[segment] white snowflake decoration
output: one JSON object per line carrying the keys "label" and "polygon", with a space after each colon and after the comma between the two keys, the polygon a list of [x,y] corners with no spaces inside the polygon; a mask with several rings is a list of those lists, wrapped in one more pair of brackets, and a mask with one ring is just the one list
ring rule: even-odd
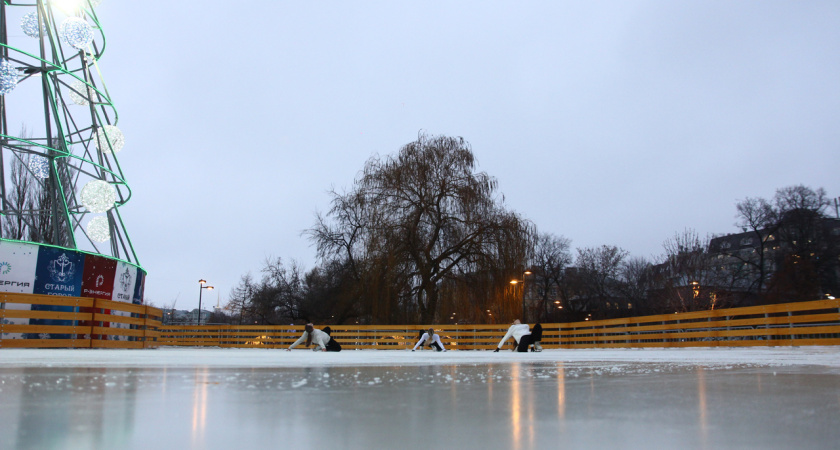
{"label": "white snowflake decoration", "polygon": [[90,44],[93,40],[94,36],[92,28],[85,20],[77,17],[71,17],[64,20],[60,27],[61,32],[60,33],[64,41],[68,44],[77,49],[82,50]]}
{"label": "white snowflake decoration", "polygon": [[96,132],[97,148],[104,153],[117,153],[122,149],[125,143],[124,135],[118,127],[111,125],[104,125]]}
{"label": "white snowflake decoration", "polygon": [[20,72],[15,68],[12,65],[8,60],[0,60],[0,95],[4,95],[9,93],[17,86],[20,76]]}
{"label": "white snowflake decoration", "polygon": [[91,240],[95,242],[105,242],[110,240],[110,228],[108,218],[100,216],[92,218],[87,226],[87,233]]}
{"label": "white snowflake decoration", "polygon": [[34,38],[38,38],[42,35],[46,35],[46,23],[42,24],[39,34],[39,23],[38,16],[37,12],[31,12],[26,14],[22,18],[21,23],[21,27],[24,33],[28,36]]}
{"label": "white snowflake decoration", "polygon": [[[82,81],[77,80],[73,84],[69,94],[71,99],[75,104],[79,105],[84,106],[89,104],[89,99],[93,99],[95,95],[95,90]],[[87,97],[83,96],[86,89],[87,91]]]}
{"label": "white snowflake decoration", "polygon": [[91,180],[81,190],[80,198],[83,205],[92,213],[102,213],[108,211],[113,207],[116,200],[116,190],[112,185],[105,181],[101,180]]}
{"label": "white snowflake decoration", "polygon": [[28,167],[37,178],[45,179],[49,177],[50,171],[49,161],[47,158],[40,155],[31,155],[28,163]]}

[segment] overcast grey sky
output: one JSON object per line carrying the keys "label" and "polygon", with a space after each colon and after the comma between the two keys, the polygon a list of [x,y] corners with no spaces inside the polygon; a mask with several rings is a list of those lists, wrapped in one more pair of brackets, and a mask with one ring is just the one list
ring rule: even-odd
{"label": "overcast grey sky", "polygon": [[249,271],[257,277],[265,257],[296,259],[308,269],[315,265],[314,250],[300,232],[313,224],[315,211],[328,209],[328,188],[349,186],[370,155],[394,153],[420,131],[465,137],[472,145],[482,170],[497,178],[507,206],[533,221],[540,230],[569,237],[574,247],[617,245],[637,256],[659,255],[664,240],[689,227],[704,234],[734,232],[735,202],[746,197],[772,197],[777,188],[797,184],[825,188],[832,197],[840,195],[837,173],[840,136],[840,1],[742,1],[281,1],[277,0],[149,2],[106,0],[97,8],[108,44],[100,65],[127,141],[119,161],[135,195],[121,211],[141,262],[148,271],[146,298],[159,306],[176,299],[179,310],[197,307],[199,277],[218,288],[204,295],[205,304],[224,303],[231,288]]}

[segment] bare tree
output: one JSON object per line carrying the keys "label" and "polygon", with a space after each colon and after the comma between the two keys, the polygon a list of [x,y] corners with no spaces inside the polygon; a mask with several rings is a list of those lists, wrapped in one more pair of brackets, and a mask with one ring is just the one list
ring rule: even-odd
{"label": "bare tree", "polygon": [[561,307],[567,308],[568,304],[561,294],[565,278],[566,269],[572,262],[571,241],[567,238],[549,233],[540,233],[537,238],[531,265],[533,273],[535,292],[537,296],[537,318],[541,321],[547,320],[549,309],[555,306],[555,301],[559,301]]}
{"label": "bare tree", "polygon": [[778,216],[778,229],[779,243],[783,250],[775,280],[778,284],[775,296],[778,301],[790,301],[819,298],[823,293],[838,289],[838,242],[838,238],[830,230],[825,212],[830,203],[825,191],[821,188],[814,190],[802,185],[796,185],[777,190],[774,201]]}
{"label": "bare tree", "polygon": [[735,205],[738,212],[736,225],[744,231],[752,234],[757,244],[745,252],[737,248],[721,250],[723,254],[740,262],[749,267],[752,275],[747,274],[748,281],[747,291],[761,296],[773,270],[767,251],[774,245],[775,235],[779,227],[778,212],[767,200],[760,198],[748,198]]}
{"label": "bare tree", "polygon": [[628,255],[627,251],[615,246],[602,245],[601,247],[577,249],[578,254],[576,260],[577,273],[576,280],[577,287],[576,292],[579,302],[586,303],[585,309],[604,311],[603,315],[610,316],[616,314],[612,311],[620,298],[619,283],[621,264]]}
{"label": "bare tree", "polygon": [[[7,209],[4,213],[2,224],[2,236],[9,239],[25,240],[63,246],[71,246],[71,235],[68,218],[57,215],[58,208],[56,195],[58,183],[62,186],[72,186],[71,177],[65,158],[59,157],[49,158],[50,169],[45,179],[36,176],[29,164],[37,156],[30,145],[15,145],[16,151],[10,153],[14,156],[10,164],[10,188],[4,203]],[[19,133],[24,141],[30,139],[30,134],[24,126]],[[72,203],[75,199],[75,195],[69,195],[65,201]],[[48,150],[50,155],[57,156],[53,150]]]}
{"label": "bare tree", "polygon": [[619,273],[619,278],[620,282],[618,288],[627,304],[626,310],[631,310],[629,315],[638,315],[651,313],[648,297],[654,288],[652,265],[650,261],[642,257],[631,257],[622,261]]}
{"label": "bare tree", "polygon": [[729,298],[725,296],[718,296],[722,293],[721,286],[725,283],[720,280],[724,274],[716,268],[715,256],[709,252],[710,236],[701,238],[694,229],[687,229],[681,233],[677,233],[662,244],[665,250],[663,263],[657,266],[657,280],[660,296],[660,307],[664,307],[667,311],[683,312],[716,308],[722,306],[717,303]]}
{"label": "bare tree", "polygon": [[254,294],[258,287],[254,281],[251,273],[241,275],[239,284],[231,289],[225,309],[231,311],[232,315],[238,318],[238,324],[253,322],[250,311]]}
{"label": "bare tree", "polygon": [[[23,211],[27,209],[27,205],[32,202],[33,190],[32,179],[29,174],[27,167],[29,155],[23,155],[13,159],[10,165],[11,186],[12,188],[8,193],[8,197],[6,202],[12,210],[19,211]],[[4,214],[2,223],[3,237],[9,239],[22,240],[28,237],[29,233],[29,223],[23,214]]]}
{"label": "bare tree", "polygon": [[[383,158],[375,157],[369,159],[351,191],[341,194],[333,192],[333,207],[326,217],[318,216],[315,226],[307,232],[317,246],[320,257],[344,257],[358,280],[362,285],[361,292],[371,293],[370,287],[387,285],[393,288],[383,304],[389,312],[391,304],[399,304],[404,312],[415,311],[423,323],[433,322],[438,310],[441,288],[444,281],[467,273],[498,255],[500,237],[526,242],[529,225],[515,214],[505,210],[496,195],[497,181],[483,172],[476,172],[476,162],[470,146],[463,139],[442,136],[432,137],[421,133],[417,141],[404,145],[396,155]],[[508,277],[524,267],[524,259],[509,269]]]}

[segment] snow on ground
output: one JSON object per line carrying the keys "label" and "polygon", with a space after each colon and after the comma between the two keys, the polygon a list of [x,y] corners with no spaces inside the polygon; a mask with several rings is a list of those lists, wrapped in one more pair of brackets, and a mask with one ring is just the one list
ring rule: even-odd
{"label": "snow on ground", "polygon": [[428,350],[412,352],[408,350],[349,350],[338,353],[315,352],[303,349],[289,352],[283,349],[187,348],[166,347],[146,350],[91,349],[0,349],[0,369],[20,367],[162,367],[176,368],[195,367],[220,368],[294,368],[317,367],[459,365],[465,364],[552,363],[560,362],[577,364],[623,362],[714,366],[736,364],[775,366],[820,366],[830,368],[840,368],[840,346],[812,346],[808,347],[699,348],[613,349],[577,349],[545,350],[540,353],[516,353],[506,350],[495,353],[491,351],[449,351],[441,353]]}

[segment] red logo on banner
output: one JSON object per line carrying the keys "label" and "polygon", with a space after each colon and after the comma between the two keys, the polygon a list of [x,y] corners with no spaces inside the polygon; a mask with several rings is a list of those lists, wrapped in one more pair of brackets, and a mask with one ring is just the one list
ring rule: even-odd
{"label": "red logo on banner", "polygon": [[82,296],[111,300],[113,292],[117,261],[104,258],[86,258],[82,283]]}

